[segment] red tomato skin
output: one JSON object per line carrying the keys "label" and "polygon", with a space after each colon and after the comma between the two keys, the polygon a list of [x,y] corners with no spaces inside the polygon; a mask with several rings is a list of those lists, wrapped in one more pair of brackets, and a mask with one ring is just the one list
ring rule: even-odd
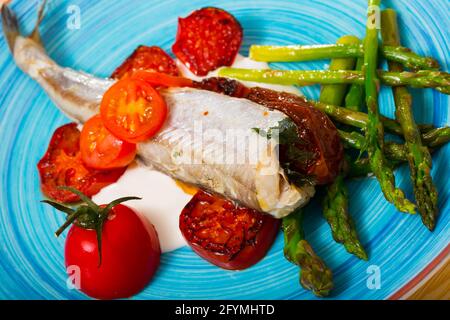
{"label": "red tomato skin", "polygon": [[154,275],[160,263],[161,252],[157,233],[154,227],[128,207],[120,204],[113,208],[103,227],[102,240],[102,262],[99,268],[99,260],[97,238],[94,230],[87,230],[73,225],[67,235],[65,249],[65,267],[78,266],[80,271],[80,290],[89,296],[98,299],[112,299],[125,298],[135,295],[145,288]]}
{"label": "red tomato skin", "polygon": [[275,222],[266,222],[257,237],[258,248],[254,246],[245,246],[234,258],[230,260],[229,257],[211,252],[196,244],[189,243],[190,247],[201,257],[214,265],[226,270],[244,270],[254,265],[264,258],[275,240],[280,228],[280,221],[276,220]]}
{"label": "red tomato skin", "polygon": [[211,71],[223,66],[230,66],[236,57],[242,42],[243,32],[241,25],[231,14],[222,9],[211,7],[206,7],[195,11],[185,18],[179,18],[177,35],[172,50],[176,57],[182,62],[197,76],[205,76]]}
{"label": "red tomato skin", "polygon": [[179,71],[173,59],[163,50],[159,47],[155,46],[150,47],[141,45],[112,73],[111,77],[114,79],[119,79],[130,76],[135,72],[139,70],[150,70],[163,73],[174,76],[179,76]]}
{"label": "red tomato skin", "polygon": [[96,115],[90,119],[85,123],[81,132],[80,143],[81,157],[85,165],[91,168],[98,169],[113,169],[126,167],[133,161],[136,155],[136,145],[125,141],[116,137],[111,133],[104,126],[100,115]]}
{"label": "red tomato skin", "polygon": [[193,87],[193,81],[187,78],[175,76],[168,75],[161,73],[150,71],[144,71],[140,70],[142,71],[137,71],[133,74],[132,78],[142,80],[153,86],[174,87]]}
{"label": "red tomato skin", "polygon": [[[234,204],[230,201],[214,195],[201,191],[199,191],[187,205],[183,210],[180,216],[180,229],[189,246],[201,257],[211,263],[221,268],[229,270],[243,270],[259,262],[267,253],[274,241],[280,228],[280,221],[268,215],[243,207]],[[195,234],[202,230],[207,228],[208,222],[204,220],[200,221],[196,220],[199,215],[197,204],[203,202],[209,202],[209,206],[203,206],[204,210],[213,211],[217,210],[219,206],[226,211],[245,212],[261,222],[261,224],[257,233],[250,243],[241,243],[242,247],[235,253],[226,253],[219,243],[214,243],[211,238],[207,239],[209,243],[201,244]],[[240,226],[237,230],[233,230],[233,237],[237,235],[241,232]],[[222,220],[217,223],[227,224],[225,220]],[[222,215],[217,212],[217,216]],[[217,218],[221,220],[226,218]],[[189,223],[197,224],[195,226]],[[254,231],[247,230],[250,233]],[[210,249],[215,248],[215,250]]]}
{"label": "red tomato skin", "polygon": [[[161,128],[163,126],[168,114],[168,109],[164,99],[161,96],[151,85],[146,82],[139,79],[127,78],[120,80],[111,86],[104,95],[100,105],[100,114],[104,125],[111,133],[117,137],[130,143],[137,143],[146,141],[155,135]],[[141,95],[144,91],[146,100],[151,97],[152,111],[152,118],[138,124],[137,128],[134,133],[122,126],[122,122],[117,119],[119,116],[115,113],[116,109],[111,105],[111,101],[116,101],[118,96],[123,90],[127,90],[129,96],[137,96],[138,91]],[[136,91],[130,92],[129,87],[135,88]]]}

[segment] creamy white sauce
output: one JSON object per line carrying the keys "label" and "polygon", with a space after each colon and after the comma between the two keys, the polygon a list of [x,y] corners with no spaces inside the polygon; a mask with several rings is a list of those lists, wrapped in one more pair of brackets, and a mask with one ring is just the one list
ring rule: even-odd
{"label": "creamy white sauce", "polygon": [[186,243],[179,229],[179,216],[182,210],[192,197],[192,195],[187,194],[177,185],[173,179],[163,174],[138,164],[131,165],[117,182],[102,189],[93,199],[97,204],[106,204],[118,198],[128,196],[134,196],[141,197],[143,200],[135,200],[124,203],[135,210],[153,224],[157,231],[162,252],[167,252],[175,250],[186,245]]}
{"label": "creamy white sauce", "polygon": [[[170,252],[186,245],[186,243],[179,229],[179,216],[182,210],[193,196],[184,192],[176,183],[173,179],[161,173],[136,163],[130,166],[116,183],[102,189],[93,199],[96,203],[105,204],[110,202],[118,198],[128,196],[137,196],[143,199],[126,202],[126,205],[134,209],[154,225],[157,231],[160,242],[162,252]],[[268,63],[262,62],[258,62],[238,54],[232,66],[237,68],[260,69],[269,69]],[[291,86],[287,86],[248,82],[243,82],[245,85],[251,87],[258,86],[279,91],[283,91],[301,95],[301,93],[298,88]],[[197,81],[209,77],[217,76],[218,70],[212,71],[205,77],[197,77],[191,72],[181,63],[177,59],[177,64],[183,76]]]}

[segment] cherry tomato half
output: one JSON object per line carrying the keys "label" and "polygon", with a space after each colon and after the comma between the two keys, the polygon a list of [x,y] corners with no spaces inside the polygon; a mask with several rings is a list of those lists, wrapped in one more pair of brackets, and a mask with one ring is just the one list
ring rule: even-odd
{"label": "cherry tomato half", "polygon": [[78,276],[81,291],[92,297],[99,299],[112,299],[129,297],[139,292],[150,282],[160,263],[160,257],[161,251],[157,233],[153,226],[135,213],[132,209],[124,205],[119,204],[112,209],[104,224],[101,236],[102,246],[102,258],[100,266],[97,237],[95,230],[85,229],[73,224],[67,236],[65,247],[65,262],[69,275],[75,284]]}
{"label": "cherry tomato half", "polygon": [[215,195],[199,191],[185,207],[182,211],[179,222],[181,232],[188,243],[197,254],[211,263],[222,268],[232,270],[241,270],[247,268],[261,260],[273,243],[279,230],[280,222],[270,216],[257,211],[236,205],[232,202]]}
{"label": "cherry tomato half", "polygon": [[182,77],[173,76],[161,73],[149,71],[137,71],[133,74],[132,78],[139,79],[144,81],[154,86],[175,87],[193,87],[193,81],[189,79]]}
{"label": "cherry tomato half", "polygon": [[233,63],[241,45],[243,36],[243,31],[239,22],[229,13],[222,9],[210,7],[206,7],[195,11],[185,18],[179,18],[176,40],[172,47],[172,50],[176,57],[188,67],[195,75],[204,76],[209,72],[223,66],[229,66]]}
{"label": "cherry tomato half", "polygon": [[167,107],[165,101],[151,85],[142,80],[125,78],[119,81],[109,88],[103,97],[100,108],[100,113],[104,124],[109,131],[119,138],[132,143],[136,143],[144,141],[150,138],[158,132],[163,125],[167,115]]}
{"label": "cherry tomato half", "polygon": [[45,195],[54,200],[67,203],[79,201],[79,197],[71,192],[59,189],[60,186],[71,186],[89,196],[96,194],[104,187],[112,183],[116,182],[126,169],[124,168],[109,170],[100,170],[89,168],[82,162],[80,151],[80,132],[74,122],[60,127],[56,129],[52,137],[47,151],[38,164],[42,190]]}
{"label": "cherry tomato half", "polygon": [[108,169],[125,167],[131,163],[134,159],[136,154],[136,145],[132,143],[127,142],[116,137],[107,130],[102,121],[100,115],[96,115],[90,119],[85,123],[81,132],[80,142],[81,156],[84,163],[91,168],[102,169]]}

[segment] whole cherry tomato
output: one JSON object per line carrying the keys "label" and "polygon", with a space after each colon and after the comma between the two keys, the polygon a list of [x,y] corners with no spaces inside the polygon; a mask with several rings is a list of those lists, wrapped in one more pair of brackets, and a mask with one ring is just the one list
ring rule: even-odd
{"label": "whole cherry tomato", "polygon": [[121,202],[140,199],[135,197],[127,197],[116,200],[107,205],[98,206],[83,194],[73,188],[66,188],[67,191],[76,193],[84,202],[76,209],[62,206],[61,204],[47,200],[42,201],[67,214],[66,223],[55,233],[58,237],[71,223],[73,224],[66,238],[65,251],[65,263],[72,282],[80,285],[80,290],[93,298],[104,299],[126,298],[138,293],[148,284],[154,275],[160,263],[160,245],[157,233],[153,225]]}

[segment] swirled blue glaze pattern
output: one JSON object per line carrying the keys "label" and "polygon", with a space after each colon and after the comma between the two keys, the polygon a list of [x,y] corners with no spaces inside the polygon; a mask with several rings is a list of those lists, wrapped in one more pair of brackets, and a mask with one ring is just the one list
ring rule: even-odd
{"label": "swirled blue glaze pattern", "polygon": [[[245,36],[242,53],[246,54],[250,44],[309,44],[332,43],[343,34],[364,35],[366,1],[286,0],[233,1],[229,0],[154,1],[134,0],[99,1],[77,0],[64,1],[54,0],[50,4],[41,28],[43,41],[50,55],[60,64],[103,76],[108,75],[139,44],[158,45],[170,52],[177,28],[177,18],[203,6],[218,6],[230,11],[242,24]],[[63,258],[64,238],[56,239],[53,233],[63,220],[63,216],[39,202],[42,198],[36,164],[44,152],[55,128],[68,121],[54,106],[37,84],[19,70],[14,64],[3,37],[0,37],[0,48],[0,299],[86,299],[81,292],[67,289]],[[377,182],[369,178],[350,183],[350,208],[370,257],[370,262],[364,262],[346,253],[344,249],[333,241],[328,226],[321,217],[320,207],[314,202],[307,207],[306,234],[316,251],[334,271],[335,287],[332,298],[341,299],[382,299],[388,297],[415,276],[450,243],[450,144],[435,153],[432,173],[439,192],[440,215],[436,230],[432,234],[421,224],[420,217],[402,214],[384,200]],[[230,272],[211,266],[186,247],[163,255],[161,267],[152,283],[133,299],[242,299],[314,299],[312,294],[302,289],[298,282],[298,269],[283,258],[281,235],[264,260],[250,269],[240,272]],[[449,2],[445,0],[384,0],[384,5],[398,10],[401,21],[402,43],[419,53],[436,57],[444,70],[450,70]],[[414,90],[415,117],[422,122],[431,122],[438,126],[449,125],[449,97],[430,90]],[[31,30],[36,18],[36,1],[16,1],[12,3],[24,30]],[[379,266],[381,273],[381,287],[375,291],[367,287],[369,265]],[[391,90],[384,89],[380,98],[381,112],[392,117],[394,108]],[[80,29],[67,28],[68,8],[72,5],[79,6],[81,15]],[[408,168],[404,165],[396,173],[398,185],[412,197]],[[310,63],[274,64],[275,68],[325,69],[327,61]],[[306,96],[318,97],[318,87],[304,88]]]}

